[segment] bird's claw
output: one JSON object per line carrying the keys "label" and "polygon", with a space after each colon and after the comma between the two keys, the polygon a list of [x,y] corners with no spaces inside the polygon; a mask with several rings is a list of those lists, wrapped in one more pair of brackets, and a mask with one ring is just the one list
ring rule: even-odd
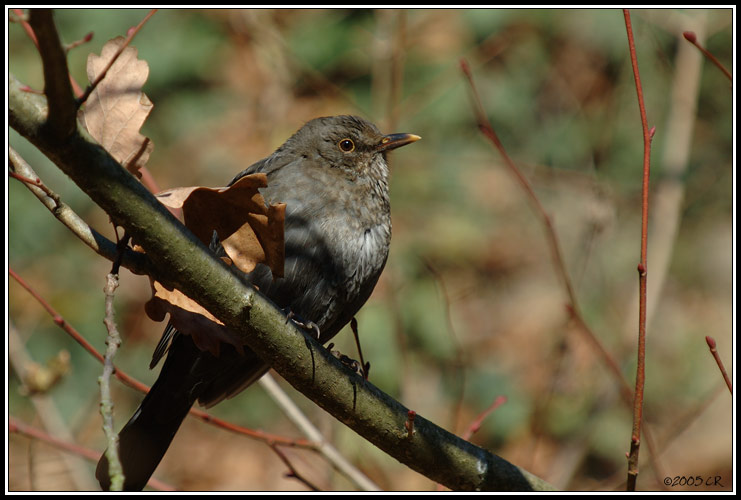
{"label": "bird's claw", "polygon": [[316,340],[320,340],[320,335],[321,333],[318,325],[311,321],[307,321],[297,315],[292,311],[289,308],[286,314],[286,323],[291,321],[297,326],[307,331],[311,332]]}
{"label": "bird's claw", "polygon": [[362,377],[367,380],[368,378],[368,373],[371,365],[367,362],[365,367],[358,361],[347,356],[336,350],[332,350],[334,343],[330,343],[327,347],[331,354],[337,358],[341,363],[355,372]]}

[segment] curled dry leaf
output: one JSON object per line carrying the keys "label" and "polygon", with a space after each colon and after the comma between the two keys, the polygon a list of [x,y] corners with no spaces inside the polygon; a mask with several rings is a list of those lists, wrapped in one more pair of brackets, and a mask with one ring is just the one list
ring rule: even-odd
{"label": "curled dry leaf", "polygon": [[[205,244],[209,245],[215,230],[230,261],[243,272],[248,273],[260,262],[269,266],[274,276],[282,276],[284,260],[284,230],[285,204],[267,205],[258,188],[267,186],[266,174],[259,173],[243,177],[231,186],[224,188],[190,187],[175,188],[155,195],[163,204],[170,208],[182,210],[185,225]],[[152,284],[153,297],[145,306],[146,313],[155,321],[162,321],[166,313],[170,313],[170,322],[181,332],[192,336],[194,341],[199,348],[218,355],[220,342],[227,342],[242,350],[240,337],[229,330],[222,323],[194,301],[177,290],[169,290],[154,280]]]}
{"label": "curled dry leaf", "polygon": [[170,321],[180,332],[191,336],[198,349],[211,352],[214,356],[219,356],[219,347],[221,342],[229,343],[235,346],[238,351],[242,352],[242,343],[238,335],[231,332],[223,323],[213,316],[204,308],[176,289],[169,290],[158,282],[152,280],[152,297],[145,305],[145,311],[151,319],[158,322],[164,320],[166,314],[170,313]]}
{"label": "curled dry leaf", "polygon": [[216,231],[228,256],[239,269],[246,273],[251,272],[258,263],[264,263],[269,266],[274,276],[282,277],[284,260],[284,232],[285,204],[267,205],[258,188],[267,186],[266,174],[258,173],[245,176],[229,187],[223,188],[191,187],[176,188],[157,194],[157,198],[167,207],[175,209],[182,208],[185,225],[206,245],[210,244],[213,232]]}
{"label": "curled dry leaf", "polygon": [[[81,113],[82,122],[90,134],[118,161],[133,174],[140,178],[139,169],[146,164],[154,146],[151,140],[138,133],[140,129],[153,107],[152,101],[141,91],[150,71],[147,62],[137,58],[138,50],[133,47],[126,47],[108,70],[104,78],[90,94]],[[100,56],[90,53],[87,63],[87,74],[90,82],[94,82],[104,70],[125,41],[125,37],[118,37],[104,44]]]}

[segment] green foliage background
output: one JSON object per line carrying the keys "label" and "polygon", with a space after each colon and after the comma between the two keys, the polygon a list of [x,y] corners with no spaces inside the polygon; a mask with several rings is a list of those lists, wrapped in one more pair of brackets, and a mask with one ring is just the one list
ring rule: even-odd
{"label": "green foliage background", "polygon": [[[347,113],[366,116],[388,132],[414,132],[424,139],[392,155],[393,251],[375,294],[358,316],[365,359],[371,362],[371,381],[420,414],[459,434],[500,394],[509,401],[488,417],[472,440],[567,490],[623,489],[632,416],[604,362],[569,321],[563,289],[552,266],[541,222],[497,154],[475,127],[468,88],[458,68],[461,57],[468,59],[491,122],[553,219],[585,318],[632,385],[634,381],[642,152],[642,136],[622,13],[618,10],[265,10],[160,10],[132,42],[151,69],[145,91],[156,106],[142,131],[156,143],[148,167],[161,188],[192,185],[221,186],[247,165],[269,154],[303,123],[316,116]],[[732,403],[704,341],[705,334],[715,338],[727,367],[732,371],[733,203],[733,88],[716,67],[703,63],[688,169],[679,180],[663,176],[664,148],[675,147],[666,133],[675,76],[675,59],[683,32],[705,22],[708,49],[729,68],[735,62],[730,9],[722,10],[635,10],[632,14],[649,123],[656,126],[652,157],[652,187],[677,181],[683,190],[679,228],[670,262],[649,261],[649,284],[657,265],[668,270],[649,329],[645,418],[660,453],[651,460],[647,446],[642,448],[639,488],[660,490],[663,476],[721,476],[724,490],[732,487]],[[93,254],[51,216],[19,182],[8,181],[8,264],[102,351],[104,340],[102,286],[111,264]],[[156,475],[179,488],[205,490],[302,490],[267,446],[188,420]],[[32,359],[41,364],[64,348],[71,353],[71,371],[48,395],[79,443],[101,451],[104,446],[97,406],[99,364],[60,331],[23,289],[11,279],[8,286],[8,317]],[[124,342],[116,365],[149,384],[157,375],[145,368],[163,326],[145,318],[142,307],[148,296],[148,281],[124,271],[116,302]],[[435,485],[382,454],[287,387],[305,411],[343,452],[385,490],[434,490]],[[61,37],[67,44],[93,31],[94,39],[69,53],[71,75],[84,86],[86,56],[139,22],[147,10],[69,9],[55,13]],[[105,214],[57,169],[12,130],[8,140],[57,194],[96,229],[114,238]],[[213,413],[246,426],[290,436],[300,436],[260,388],[255,387],[213,409]],[[9,489],[73,489],[67,475],[50,473],[34,479],[28,458],[54,456],[45,445],[10,436]],[[19,25],[9,24],[9,71],[32,88],[44,88],[38,53]],[[323,489],[349,489],[353,486],[313,454],[286,450],[301,470]],[[28,422],[38,422],[13,370],[8,379],[9,413]],[[121,426],[141,398],[128,389],[116,386],[116,421]],[[341,351],[356,358],[352,335],[343,333],[334,341]],[[652,219],[652,232],[664,222]]]}

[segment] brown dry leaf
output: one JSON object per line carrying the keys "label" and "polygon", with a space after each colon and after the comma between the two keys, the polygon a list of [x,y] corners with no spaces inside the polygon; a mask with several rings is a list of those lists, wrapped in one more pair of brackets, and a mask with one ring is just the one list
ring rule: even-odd
{"label": "brown dry leaf", "polygon": [[266,174],[258,173],[245,176],[227,188],[186,187],[170,189],[156,195],[163,204],[171,208],[182,208],[185,225],[205,244],[209,245],[215,229],[227,254],[238,268],[244,272],[251,272],[258,263],[264,263],[269,266],[274,276],[283,276],[284,252],[284,230],[285,204],[279,204],[266,206],[264,199],[257,189],[267,185]]}
{"label": "brown dry leaf", "polygon": [[197,347],[201,350],[210,352],[215,356],[219,356],[219,346],[222,341],[233,345],[242,353],[242,343],[239,337],[231,332],[223,323],[213,316],[204,308],[178,290],[169,290],[158,282],[150,279],[152,287],[152,297],[145,305],[145,311],[151,319],[158,322],[164,320],[166,314],[170,313],[170,321],[180,332],[191,336]]}
{"label": "brown dry leaf", "polygon": [[[118,161],[133,174],[140,178],[139,169],[146,164],[154,146],[151,140],[138,133],[140,129],[153,107],[152,101],[142,92],[142,88],[148,77],[149,69],[147,62],[137,59],[138,50],[133,47],[126,47],[110,68],[106,75],[89,96],[81,113],[83,122],[89,133]],[[125,37],[118,37],[104,44],[100,56],[90,53],[87,63],[87,74],[90,82],[94,82],[124,42]]]}
{"label": "brown dry leaf", "polygon": [[[229,258],[241,271],[248,273],[259,263],[265,263],[270,267],[274,276],[282,276],[284,260],[284,230],[285,204],[267,205],[258,188],[267,186],[266,174],[259,173],[246,176],[227,188],[186,187],[176,188],[157,194],[157,198],[169,208],[182,210],[185,225],[206,245],[210,243],[215,230]],[[218,355],[220,342],[227,342],[242,350],[240,338],[197,303],[177,290],[168,290],[156,281],[152,281],[152,299],[144,306],[148,316],[155,321],[161,321],[170,313],[170,322],[182,333],[189,334],[200,349]]]}

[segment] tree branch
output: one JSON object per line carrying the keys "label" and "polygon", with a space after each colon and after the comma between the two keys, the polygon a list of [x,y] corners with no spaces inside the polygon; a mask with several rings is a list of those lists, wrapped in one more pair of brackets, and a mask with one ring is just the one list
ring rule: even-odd
{"label": "tree branch", "polygon": [[59,36],[50,9],[31,9],[29,23],[37,37],[39,51],[42,56],[42,60],[45,83],[44,92],[49,98],[50,108],[48,118],[48,125],[56,138],[63,140],[75,131],[77,108],[69,79],[69,73],[66,58],[66,52],[60,42]]}

